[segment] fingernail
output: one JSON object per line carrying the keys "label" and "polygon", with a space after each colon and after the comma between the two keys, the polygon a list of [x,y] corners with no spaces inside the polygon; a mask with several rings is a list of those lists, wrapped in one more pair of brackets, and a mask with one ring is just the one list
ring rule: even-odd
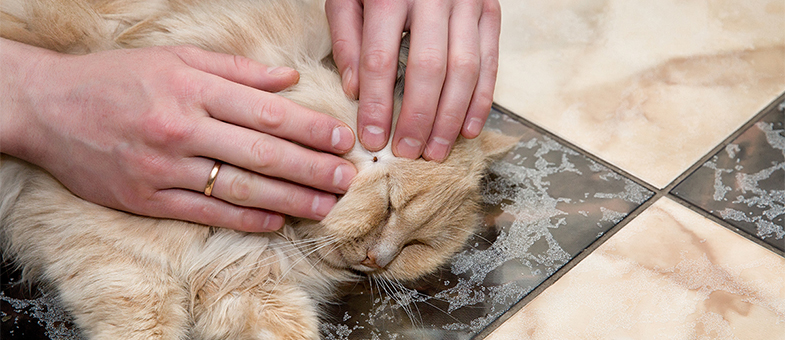
{"label": "fingernail", "polygon": [[411,159],[415,159],[419,157],[421,153],[421,149],[422,143],[418,140],[412,138],[406,137],[399,141],[396,148],[398,156]]}
{"label": "fingernail", "polygon": [[345,126],[339,126],[333,129],[331,137],[331,145],[336,149],[340,151],[347,151],[353,146],[354,140],[354,135],[351,129]]}
{"label": "fingernail", "polygon": [[330,211],[337,201],[337,197],[329,195],[327,196],[322,196],[318,195],[314,197],[311,208],[312,212],[320,219],[324,219]]}
{"label": "fingernail", "polygon": [[352,67],[347,67],[344,71],[341,78],[342,78],[342,87],[344,92],[349,96],[354,99],[357,99],[356,95],[350,88],[351,83],[351,79],[353,72],[351,68]]}
{"label": "fingernail", "polygon": [[282,216],[275,214],[269,214],[265,219],[263,226],[263,229],[269,231],[274,231],[280,229],[283,225],[284,221]]}
{"label": "fingernail", "polygon": [[294,69],[288,67],[280,66],[274,66],[276,67],[271,67],[267,69],[267,73],[271,75],[278,76],[289,74],[295,71],[294,70]]}
{"label": "fingernail", "polygon": [[344,192],[348,190],[350,184],[353,178],[356,174],[356,170],[353,166],[347,165],[339,165],[334,172],[333,185],[338,188],[344,191]]}
{"label": "fingernail", "polygon": [[371,151],[377,151],[383,148],[387,141],[382,128],[373,125],[369,125],[364,128],[362,138],[363,145]]}
{"label": "fingernail", "polygon": [[483,127],[483,121],[477,118],[471,118],[467,124],[466,129],[471,135],[475,136],[479,135]]}
{"label": "fingernail", "polygon": [[431,141],[426,147],[424,154],[431,160],[438,161],[443,161],[447,156],[449,152],[450,145],[449,141],[443,138],[438,137],[434,137]]}

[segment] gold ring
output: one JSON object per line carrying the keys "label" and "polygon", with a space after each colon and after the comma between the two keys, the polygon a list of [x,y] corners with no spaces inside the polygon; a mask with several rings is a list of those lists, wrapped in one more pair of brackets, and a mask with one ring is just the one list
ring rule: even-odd
{"label": "gold ring", "polygon": [[204,190],[204,194],[209,197],[212,193],[216,178],[222,164],[220,161],[216,161],[211,171],[206,185]]}

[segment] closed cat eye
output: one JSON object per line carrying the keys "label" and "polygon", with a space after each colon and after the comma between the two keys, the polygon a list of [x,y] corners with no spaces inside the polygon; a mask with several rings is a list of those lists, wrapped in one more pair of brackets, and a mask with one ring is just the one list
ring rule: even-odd
{"label": "closed cat eye", "polygon": [[411,246],[415,246],[418,245],[430,247],[426,242],[416,239],[415,239],[408,242],[404,245],[404,248]]}

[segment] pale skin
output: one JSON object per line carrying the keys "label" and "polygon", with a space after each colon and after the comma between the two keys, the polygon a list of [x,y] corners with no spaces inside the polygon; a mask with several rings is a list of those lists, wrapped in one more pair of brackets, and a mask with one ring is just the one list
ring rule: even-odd
{"label": "pale skin", "polygon": [[411,40],[401,112],[391,141],[393,153],[397,156],[414,159],[421,156],[428,160],[441,161],[446,158],[459,134],[472,139],[479,135],[490,111],[497,72],[501,11],[497,0],[326,0],[326,12],[330,23],[335,61],[342,75],[343,87],[346,93],[359,98],[360,105],[357,132],[361,143],[367,150],[376,151],[385,147],[390,139],[394,86],[399,48],[402,32],[410,31]]}
{"label": "pale skin", "polygon": [[[295,70],[284,68],[273,69],[245,58],[209,52],[191,47],[161,47],[100,52],[81,56],[64,55],[7,40],[0,40],[2,87],[0,133],[2,152],[24,159],[46,169],[78,196],[102,205],[142,215],[185,220],[246,231],[268,231],[280,228],[284,222],[282,214],[318,219],[325,217],[337,200],[334,194],[345,192],[356,170],[352,164],[335,155],[351,150],[355,137],[347,125],[327,115],[306,109],[272,93],[294,84],[299,76]],[[210,198],[202,193],[215,159],[224,162]],[[292,143],[298,142],[324,152],[317,152]]]}
{"label": "pale skin", "polygon": [[[354,147],[355,135],[347,125],[327,115],[304,108],[275,94],[298,81],[297,70],[265,66],[245,58],[204,51],[193,47],[160,47],[100,52],[81,56],[65,55],[0,38],[0,145],[0,151],[43,167],[79,197],[98,204],[146,216],[177,219],[250,232],[273,231],[284,225],[284,214],[321,220],[337,202],[336,194],[345,193],[357,169],[338,156]],[[490,109],[497,68],[500,11],[496,0],[393,1],[327,0],[326,9],[333,36],[334,54],[347,94],[359,97],[358,130],[360,143],[369,150],[379,150],[387,144],[392,118],[392,99],[401,33],[406,29],[413,35],[401,114],[392,141],[396,156],[440,161],[446,158],[459,133],[470,139],[478,136]],[[223,162],[210,198],[202,192],[215,161]]]}

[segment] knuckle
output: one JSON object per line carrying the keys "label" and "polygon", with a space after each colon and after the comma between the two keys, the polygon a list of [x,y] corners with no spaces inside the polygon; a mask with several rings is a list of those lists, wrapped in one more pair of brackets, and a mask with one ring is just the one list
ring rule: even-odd
{"label": "knuckle", "polygon": [[443,73],[446,68],[446,60],[443,51],[433,48],[426,48],[413,55],[410,55],[410,66],[412,66],[418,70],[418,72]]}
{"label": "knuckle", "polygon": [[140,159],[138,163],[141,168],[144,178],[148,183],[154,183],[162,178],[166,178],[166,176],[171,174],[171,167],[169,167],[167,162],[162,157],[156,156],[148,156]]}
{"label": "knuckle", "polygon": [[185,67],[174,67],[164,71],[161,75],[162,79],[163,90],[169,92],[175,100],[179,101],[182,106],[187,106],[197,97],[196,95],[201,92],[200,83],[195,79],[193,69]]}
{"label": "knuckle", "polygon": [[[239,225],[239,230],[244,231],[249,231],[257,229],[260,221],[259,214],[257,211],[251,210],[242,210],[237,218],[237,225]],[[261,219],[262,221],[265,219]]]}
{"label": "knuckle", "polygon": [[249,200],[251,191],[251,180],[252,182],[251,174],[247,173],[243,173],[235,176],[231,180],[228,193],[230,201],[237,203],[247,202]]}
{"label": "knuckle", "polygon": [[363,113],[364,116],[370,121],[380,121],[384,119],[388,114],[389,108],[380,101],[367,100],[369,101],[361,101],[359,105],[358,111]]}
{"label": "knuckle", "polygon": [[218,224],[218,212],[212,206],[208,205],[197,205],[193,210],[193,220],[199,221],[203,224],[213,225]]}
{"label": "knuckle", "polygon": [[333,42],[333,53],[337,58],[342,59],[350,56],[353,49],[353,44],[349,40],[341,38],[336,38]]}
{"label": "knuckle", "polygon": [[365,70],[372,73],[380,74],[387,73],[393,70],[396,70],[398,63],[397,56],[380,49],[376,49],[366,52],[362,57],[362,65]]}
{"label": "knuckle", "polygon": [[492,92],[482,91],[478,91],[473,99],[473,103],[472,107],[475,107],[477,111],[475,112],[485,112],[489,111],[493,103],[493,96]]}
{"label": "knuckle", "polygon": [[487,55],[483,56],[482,61],[482,67],[485,68],[489,75],[495,77],[498,71],[498,55],[495,53],[490,53]]}
{"label": "knuckle", "polygon": [[334,125],[325,120],[317,119],[308,124],[308,140],[316,142],[322,144],[329,145],[333,126]]}
{"label": "knuckle", "polygon": [[153,145],[164,145],[168,146],[180,144],[190,138],[193,134],[195,124],[189,124],[172,116],[166,116],[153,114],[142,121],[148,133],[148,137]]}
{"label": "knuckle", "polygon": [[439,124],[443,125],[446,129],[450,131],[451,133],[459,130],[462,126],[465,118],[464,114],[453,111],[441,113],[437,119],[439,120]]}
{"label": "knuckle", "polygon": [[114,153],[119,162],[125,164],[124,169],[124,175],[138,184],[128,187],[134,196],[148,198],[153,194],[160,183],[172,173],[172,167],[171,158],[168,154],[152,151],[148,148],[144,147],[143,148],[129,147],[129,148],[117,148]]}
{"label": "knuckle", "polygon": [[286,114],[283,106],[278,99],[270,98],[265,98],[257,101],[255,105],[255,110],[258,114],[257,118],[257,122],[260,128],[267,131],[276,129],[282,125],[285,120]]}
{"label": "knuckle", "polygon": [[468,0],[456,0],[455,3],[454,8],[459,8],[457,7],[472,9],[474,14],[474,12],[479,13],[483,6],[486,1]]}
{"label": "knuckle", "polygon": [[483,15],[490,15],[496,17],[500,17],[501,15],[501,6],[498,0],[486,0],[484,1],[483,2]]}
{"label": "knuckle", "polygon": [[364,6],[367,7],[375,7],[379,8],[385,12],[390,10],[394,7],[393,6],[397,0],[365,0],[364,2]]}
{"label": "knuckle", "polygon": [[250,70],[252,66],[252,60],[248,58],[241,56],[237,55],[233,55],[232,58],[233,65],[235,69],[239,71]]}
{"label": "knuckle", "polygon": [[251,149],[251,153],[253,156],[252,166],[256,169],[262,170],[267,169],[271,167],[275,164],[277,160],[277,156],[276,151],[273,146],[267,138],[259,138],[252,144]]}
{"label": "knuckle", "polygon": [[120,208],[120,209],[137,213],[146,211],[150,208],[151,200],[154,195],[156,190],[143,185],[134,185],[132,186],[122,186],[114,190],[113,194],[117,203],[120,205],[116,208]]}
{"label": "knuckle", "polygon": [[405,124],[407,126],[418,127],[431,126],[433,123],[437,115],[437,107],[431,107],[429,103],[420,103],[416,104],[412,104],[408,108],[402,109],[399,119],[399,121],[396,126],[401,126],[401,124]]}
{"label": "knuckle", "polygon": [[302,207],[305,201],[307,202],[306,198],[297,191],[291,191],[282,195],[280,203],[283,210],[290,212],[299,212],[303,210]]}
{"label": "knuckle", "polygon": [[422,111],[413,111],[408,117],[408,119],[410,123],[414,124],[414,126],[422,126],[432,122],[433,118],[433,115]]}
{"label": "knuckle", "polygon": [[311,161],[304,170],[308,175],[308,179],[309,178],[317,180],[321,179],[327,172],[325,168],[318,162],[314,161]]}
{"label": "knuckle", "polygon": [[132,212],[139,212],[144,209],[147,202],[143,197],[143,193],[138,189],[127,187],[116,191],[114,195],[122,210],[128,210]]}
{"label": "knuckle", "polygon": [[479,73],[480,65],[480,61],[479,56],[471,53],[465,53],[452,57],[450,61],[450,66],[451,70],[467,77],[476,77]]}

